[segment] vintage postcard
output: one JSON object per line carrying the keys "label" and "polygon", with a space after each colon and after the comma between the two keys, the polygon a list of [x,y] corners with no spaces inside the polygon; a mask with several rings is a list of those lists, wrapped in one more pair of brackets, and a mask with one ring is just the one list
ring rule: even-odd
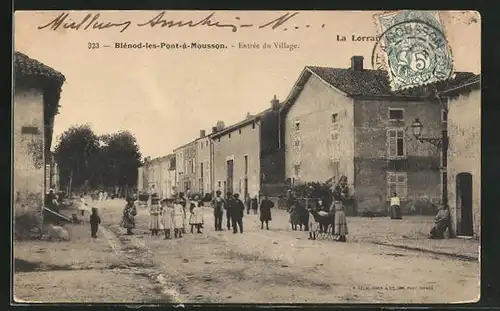
{"label": "vintage postcard", "polygon": [[481,176],[481,16],[475,11],[17,11],[14,15],[13,86],[13,152],[12,303],[226,304],[351,303],[466,303],[480,300]]}

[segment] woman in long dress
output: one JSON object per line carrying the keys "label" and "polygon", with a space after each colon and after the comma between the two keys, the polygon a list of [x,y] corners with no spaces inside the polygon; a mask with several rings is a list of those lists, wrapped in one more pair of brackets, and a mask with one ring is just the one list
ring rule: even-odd
{"label": "woman in long dress", "polygon": [[164,232],[164,239],[170,239],[171,237],[171,230],[174,228],[173,221],[174,214],[173,201],[168,199],[164,201],[165,205],[163,209],[162,208],[161,222]]}
{"label": "woman in long dress", "polygon": [[390,199],[391,219],[402,219],[401,212],[400,203],[400,199],[397,195],[396,193],[393,193]]}
{"label": "woman in long dress", "polygon": [[273,208],[275,203],[271,202],[266,194],[260,205],[260,213],[261,229],[265,228],[264,227],[264,222],[266,225],[266,229],[269,230],[269,223],[272,219],[271,214],[271,208]]}
{"label": "woman in long dress", "polygon": [[309,240],[316,240],[316,233],[318,230],[320,226],[318,222],[316,220],[313,214],[314,211],[318,212],[316,211],[320,210],[317,208],[311,207],[308,209],[309,215],[308,225],[309,233]]}
{"label": "woman in long dress", "polygon": [[339,182],[335,188],[333,195],[335,216],[334,221],[334,232],[337,237],[336,241],[342,242],[346,242],[346,236],[348,233],[347,220],[345,214],[343,201],[347,198],[349,191],[348,192],[347,178],[346,176],[342,176],[339,181]]}
{"label": "woman in long dress", "polygon": [[157,195],[153,194],[151,201],[149,212],[150,214],[149,225],[149,229],[151,233],[152,237],[158,235],[160,228],[160,212],[159,199]]}
{"label": "woman in long dress", "polygon": [[173,218],[174,236],[175,238],[179,237],[180,239],[182,236],[182,231],[185,225],[184,209],[182,205],[181,206],[181,201],[179,198],[175,203],[173,209]]}
{"label": "woman in long dress", "polygon": [[131,230],[135,228],[135,217],[137,214],[136,206],[135,206],[133,198],[127,198],[127,203],[123,211],[122,221],[121,224],[127,231],[127,235],[133,235],[133,231]]}
{"label": "woman in long dress", "polygon": [[346,236],[348,233],[347,220],[345,215],[343,203],[340,201],[336,201],[334,202],[335,206],[335,216],[334,223],[335,231],[335,235],[337,235],[337,239],[336,240],[340,242],[346,242]]}

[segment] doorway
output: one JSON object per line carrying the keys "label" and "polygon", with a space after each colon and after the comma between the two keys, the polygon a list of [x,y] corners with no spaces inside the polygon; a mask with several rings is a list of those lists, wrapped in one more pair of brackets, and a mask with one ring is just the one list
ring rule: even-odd
{"label": "doorway", "polygon": [[456,197],[457,206],[460,211],[460,221],[458,230],[458,234],[462,236],[473,236],[473,209],[472,176],[470,173],[459,173],[456,178],[457,199]]}
{"label": "doorway", "polygon": [[249,193],[248,192],[248,178],[244,178],[244,196],[245,200],[247,198]]}
{"label": "doorway", "polygon": [[227,163],[227,187],[226,192],[230,192],[233,193],[233,160],[228,160]]}

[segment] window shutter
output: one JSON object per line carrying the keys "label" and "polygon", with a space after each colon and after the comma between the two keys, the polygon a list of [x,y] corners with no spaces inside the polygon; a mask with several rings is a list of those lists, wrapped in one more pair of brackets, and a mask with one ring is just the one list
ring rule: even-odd
{"label": "window shutter", "polygon": [[387,132],[387,153],[388,151],[387,157],[390,158],[396,156],[397,152],[397,144],[396,131],[391,129],[388,129]]}

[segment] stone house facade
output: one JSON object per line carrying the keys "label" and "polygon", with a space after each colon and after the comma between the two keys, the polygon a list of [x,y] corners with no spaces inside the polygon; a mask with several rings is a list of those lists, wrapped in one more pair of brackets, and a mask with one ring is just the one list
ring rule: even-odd
{"label": "stone house facade", "polygon": [[449,141],[447,170],[448,174],[448,203],[450,208],[451,224],[451,231],[457,236],[473,236],[480,237],[481,233],[481,101],[480,76],[473,78],[459,86],[445,91],[441,93],[447,102],[448,112],[448,133]]}
{"label": "stone house facade", "polygon": [[[363,69],[363,57],[354,55],[351,59],[351,68],[306,67],[293,87],[282,109],[281,138],[284,144],[285,175],[292,183],[315,182],[325,182],[333,177],[347,176],[349,182],[350,194],[355,198],[355,205],[351,213],[360,215],[366,212],[387,213],[390,193],[396,192],[401,198],[403,211],[414,210],[435,213],[435,205],[440,201],[440,151],[430,144],[419,144],[412,135],[411,126],[414,119],[419,118],[428,125],[426,130],[428,135],[436,136],[440,134],[442,110],[441,106],[428,100],[431,90],[424,88],[395,92],[391,91],[385,71]],[[444,84],[453,85],[471,76],[469,73],[457,73],[456,78]]]}
{"label": "stone house facade", "polygon": [[181,192],[186,193],[189,191],[193,195],[196,191],[196,162],[197,148],[196,141],[192,141],[184,145],[175,149],[174,153],[176,157],[176,172],[177,176],[176,181],[177,183],[176,188],[179,193]]}
{"label": "stone house facade", "polygon": [[279,137],[278,132],[280,103],[275,97],[271,102],[270,108],[256,115],[247,115],[246,119],[226,128],[220,129],[214,128],[210,138],[213,142],[213,174],[214,190],[220,190],[224,195],[228,192],[239,193],[242,199],[247,195],[253,197],[258,195],[274,182],[280,182],[284,180],[279,160]]}
{"label": "stone house facade", "polygon": [[169,154],[169,155],[152,159],[146,158],[144,165],[138,168],[138,190],[143,193],[156,193],[162,198],[169,198],[174,196],[176,189],[175,159],[175,154]]}
{"label": "stone house facade", "polygon": [[50,158],[46,157],[50,150],[52,140],[54,119],[58,111],[61,88],[66,78],[59,72],[19,52],[15,52],[13,67],[14,74],[13,121],[13,168],[13,188],[14,216],[25,214],[40,214],[43,207],[44,196],[50,185],[46,185],[46,164],[51,165]]}
{"label": "stone house facade", "polygon": [[213,149],[212,140],[206,134],[206,130],[200,130],[200,136],[195,142],[197,150],[196,153],[196,169],[195,167],[196,181],[195,186],[193,190],[197,193],[204,195],[208,193],[212,193],[213,188],[212,183],[212,147]]}

